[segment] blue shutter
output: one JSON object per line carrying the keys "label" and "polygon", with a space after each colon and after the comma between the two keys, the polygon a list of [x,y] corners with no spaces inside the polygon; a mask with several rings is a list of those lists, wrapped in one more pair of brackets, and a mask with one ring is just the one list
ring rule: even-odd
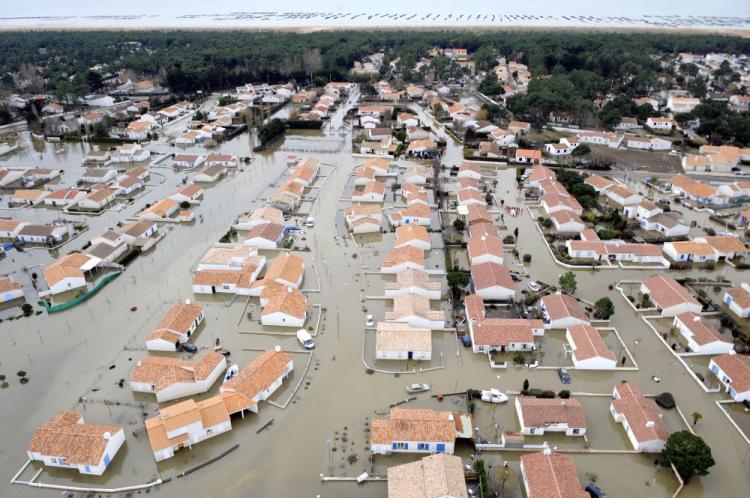
{"label": "blue shutter", "polygon": [[445,444],[443,443],[438,443],[437,446],[436,450],[438,453],[442,453],[445,452]]}

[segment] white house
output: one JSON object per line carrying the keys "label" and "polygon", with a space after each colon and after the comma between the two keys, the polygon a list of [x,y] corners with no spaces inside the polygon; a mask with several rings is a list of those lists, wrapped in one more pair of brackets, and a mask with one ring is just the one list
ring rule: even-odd
{"label": "white house", "polygon": [[428,328],[417,328],[405,323],[378,322],[376,332],[376,340],[375,347],[377,360],[430,360],[432,351],[432,331]]}
{"label": "white house", "polygon": [[100,210],[104,208],[114,200],[118,193],[118,189],[106,187],[104,188],[100,188],[92,191],[78,202],[78,206],[83,209]]}
{"label": "white house", "polygon": [[440,309],[434,310],[430,308],[430,299],[418,293],[397,295],[393,297],[393,311],[389,311],[385,313],[385,318],[386,322],[406,324],[416,328],[441,329],[445,328],[445,313]]}
{"label": "white house", "polygon": [[674,316],[673,325],[685,339],[691,352],[706,355],[727,354],[734,349],[733,343],[723,338],[718,330],[703,316],[691,312],[687,312]]}
{"label": "white house", "polygon": [[724,293],[723,301],[733,313],[742,318],[746,318],[750,317],[750,284],[742,282],[739,287],[735,287]]}
{"label": "white house", "polygon": [[548,143],[544,145],[544,151],[547,155],[555,157],[560,156],[571,155],[573,148],[567,144],[559,143]]}
{"label": "white house", "polygon": [[425,260],[424,255],[424,251],[413,247],[409,246],[397,249],[395,248],[391,250],[386,258],[381,262],[380,269],[381,273],[398,273],[408,269],[424,271]]}
{"label": "white house", "polygon": [[220,389],[222,396],[237,395],[246,400],[244,406],[255,413],[259,412],[256,404],[267,399],[282,386],[284,380],[288,379],[294,368],[292,357],[278,346],[273,349],[266,350],[244,367],[237,376],[224,383]]}
{"label": "white house", "polygon": [[43,271],[44,277],[49,289],[49,293],[54,295],[81,288],[85,288],[87,284],[84,273],[94,268],[97,263],[96,259],[81,253],[71,253],[60,258],[53,263],[47,266]]}
{"label": "white house", "polygon": [[410,246],[425,251],[431,249],[431,240],[426,228],[422,226],[414,224],[407,224],[396,227],[396,240],[394,244],[394,248],[400,248]]}
{"label": "white house", "polygon": [[709,369],[718,379],[724,386],[727,393],[734,401],[741,402],[750,400],[750,356],[729,353],[713,357],[710,361],[709,365]]}
{"label": "white house", "polygon": [[165,460],[174,456],[175,451],[184,448],[190,448],[195,444],[228,431],[232,430],[231,419],[223,398],[219,395],[197,402],[191,399],[160,409],[159,415],[145,420],[145,426],[154,457],[157,462]]}
{"label": "white house", "polygon": [[674,121],[670,118],[653,117],[649,117],[644,124],[649,128],[655,131],[670,132],[674,125]]}
{"label": "white house", "polygon": [[616,385],[613,391],[613,399],[610,405],[610,412],[614,420],[622,425],[634,449],[639,452],[646,453],[661,453],[665,448],[669,433],[662,419],[662,413],[653,399],[646,398],[635,384],[622,382]]}
{"label": "white house", "polygon": [[461,458],[443,453],[439,453],[427,456],[418,461],[388,467],[387,473],[388,493],[388,498],[469,498]]}
{"label": "white house", "polygon": [[198,361],[158,356],[148,356],[137,362],[129,377],[129,385],[134,392],[151,393],[155,394],[157,402],[164,402],[207,392],[223,374],[227,367],[226,358],[220,353],[213,351],[208,351]]}
{"label": "white house", "polygon": [[396,282],[386,282],[384,285],[385,291],[384,295],[391,298],[409,294],[414,294],[423,296],[431,300],[440,300],[442,295],[442,284],[438,281],[431,281],[428,274],[419,270],[407,269],[396,274]]}
{"label": "white house", "polygon": [[642,281],[640,289],[641,294],[648,295],[650,300],[661,312],[661,317],[673,317],[681,313],[687,312],[700,313],[702,309],[702,305],[683,287],[673,278],[662,275],[658,275]]}
{"label": "white house", "polygon": [[390,224],[397,227],[403,224],[415,224],[425,226],[430,226],[432,218],[432,213],[429,207],[423,204],[414,204],[404,209],[388,213],[387,217]]}
{"label": "white house", "polygon": [[515,284],[507,267],[494,263],[489,262],[471,266],[471,278],[475,293],[486,300],[512,300],[515,296]]}
{"label": "white house", "polygon": [[267,283],[261,294],[261,324],[267,326],[292,327],[299,328],[303,327],[307,317],[307,300],[303,293],[298,289],[274,283],[272,286]]}
{"label": "white house", "polygon": [[371,182],[366,185],[363,190],[359,190],[352,193],[351,200],[354,202],[364,202],[381,203],[384,201],[385,189],[385,183],[376,181],[375,182]]}
{"label": "white house", "polygon": [[608,348],[597,329],[589,325],[583,324],[570,326],[566,331],[566,338],[569,344],[573,364],[576,369],[597,370],[611,370],[617,367],[617,359],[614,353]]}
{"label": "white house", "polygon": [[578,325],[589,325],[590,322],[584,311],[573,296],[558,293],[544,296],[540,301],[540,306],[546,329],[566,329]]}
{"label": "white house", "polygon": [[262,249],[276,249],[279,243],[283,240],[284,234],[284,226],[273,223],[263,223],[254,226],[251,228],[243,242],[246,244]]}
{"label": "white house", "polygon": [[515,401],[515,408],[522,434],[536,436],[543,435],[547,432],[563,432],[567,436],[582,436],[586,433],[587,427],[585,412],[579,401],[573,398],[565,399],[554,398],[550,399],[527,396],[516,396]]}
{"label": "white house", "polygon": [[467,414],[462,414],[449,411],[437,411],[429,409],[413,409],[391,408],[388,419],[375,419],[371,420],[370,445],[372,453],[387,455],[395,453],[454,453],[456,437],[472,437],[471,417]]}
{"label": "white house", "polygon": [[559,210],[551,213],[550,218],[556,231],[566,233],[580,233],[587,227],[579,216],[570,210]]}
{"label": "white house", "polygon": [[5,303],[24,297],[23,285],[17,282],[10,276],[0,277],[0,303]]}
{"label": "white house", "polygon": [[679,237],[688,235],[690,229],[688,225],[684,223],[678,213],[672,212],[660,212],[648,218],[641,219],[639,223],[644,230],[657,231],[667,237]]}
{"label": "white house", "polygon": [[579,478],[574,461],[569,455],[554,452],[546,447],[543,452],[532,453],[521,456],[520,461],[520,466],[526,498],[589,498],[589,493],[584,490]]}
{"label": "white house", "polygon": [[504,263],[503,250],[503,244],[499,237],[483,234],[479,235],[470,236],[467,243],[467,249],[470,265],[477,265],[485,263],[494,263],[500,265]]}
{"label": "white house", "polygon": [[125,440],[124,430],[121,426],[85,424],[81,414],[71,411],[60,411],[52,419],[36,429],[27,447],[28,459],[42,462],[45,466],[74,469],[82,474],[95,475],[102,475],[112,462]]}
{"label": "white house", "polygon": [[151,351],[176,351],[180,343],[186,343],[198,328],[205,316],[201,306],[187,301],[175,303],[161,319],[149,337],[146,342],[147,349]]}

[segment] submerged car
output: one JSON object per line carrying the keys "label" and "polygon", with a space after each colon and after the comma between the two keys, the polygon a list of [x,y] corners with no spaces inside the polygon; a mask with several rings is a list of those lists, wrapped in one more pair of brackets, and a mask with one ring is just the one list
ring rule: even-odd
{"label": "submerged car", "polygon": [[180,349],[189,353],[197,353],[198,349],[197,346],[194,345],[190,343],[183,343],[181,344],[180,345]]}
{"label": "submerged car", "polygon": [[530,281],[528,284],[528,288],[532,291],[536,292],[540,290],[541,290],[541,286],[538,282],[534,281]]}
{"label": "submerged car", "polygon": [[425,392],[430,390],[430,385],[428,384],[414,383],[416,384],[411,384],[406,387],[406,391],[411,394],[416,393]]}
{"label": "submerged car", "polygon": [[371,327],[374,326],[375,322],[374,321],[374,316],[370,314],[366,315],[366,325],[367,327]]}
{"label": "submerged car", "polygon": [[569,384],[572,382],[572,378],[567,369],[568,368],[559,368],[558,371],[558,375],[563,384]]}
{"label": "submerged car", "polygon": [[313,340],[311,335],[305,329],[301,329],[297,331],[296,336],[299,342],[304,348],[309,350],[315,348],[315,344]]}

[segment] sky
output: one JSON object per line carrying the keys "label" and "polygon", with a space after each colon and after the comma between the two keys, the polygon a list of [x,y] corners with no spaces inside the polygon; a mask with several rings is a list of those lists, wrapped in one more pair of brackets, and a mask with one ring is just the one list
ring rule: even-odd
{"label": "sky", "polygon": [[[0,29],[112,28],[197,27],[285,27],[348,26],[485,25],[549,26],[556,25],[642,26],[664,21],[650,16],[677,15],[684,17],[675,27],[712,24],[750,29],[750,0],[630,0],[623,2],[596,0],[529,0],[514,4],[492,0],[410,0],[380,0],[376,2],[356,0],[286,0],[279,2],[267,2],[240,0],[131,0],[120,2],[108,0],[0,0]],[[292,19],[277,15],[262,19],[233,17],[228,13],[277,12],[302,12],[363,14],[355,20],[326,18],[322,16]],[[685,21],[686,16],[711,16],[743,18],[737,21]],[[565,19],[560,16],[594,16],[600,18],[625,16],[633,20],[625,22],[610,19],[584,20]],[[553,16],[544,20],[502,17],[513,15]],[[406,14],[398,19],[378,17],[368,18],[372,14]],[[428,13],[434,17],[421,20]],[[126,18],[119,16],[138,16]]]}

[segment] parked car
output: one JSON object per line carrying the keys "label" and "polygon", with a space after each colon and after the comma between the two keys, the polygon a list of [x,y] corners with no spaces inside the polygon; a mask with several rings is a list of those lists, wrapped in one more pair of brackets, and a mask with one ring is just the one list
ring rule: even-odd
{"label": "parked car", "polygon": [[198,349],[194,344],[188,343],[181,343],[180,346],[181,350],[192,354],[197,353]]}
{"label": "parked car", "polygon": [[305,226],[310,228],[315,226],[315,221],[313,217],[308,217],[305,222]]}
{"label": "parked car", "polygon": [[464,347],[469,347],[472,345],[470,336],[468,335],[464,335],[459,337],[461,342]]}
{"label": "parked car", "polygon": [[537,292],[540,290],[541,290],[541,286],[538,282],[534,281],[530,281],[528,284],[528,288],[532,291]]}
{"label": "parked car", "polygon": [[585,491],[588,492],[591,498],[606,498],[606,496],[600,489],[597,485],[593,483],[590,483],[586,486]]}
{"label": "parked car", "polygon": [[306,349],[310,350],[315,348],[315,344],[313,340],[311,335],[304,329],[298,330],[296,335],[298,340],[302,346]]}
{"label": "parked car", "polygon": [[415,384],[411,384],[406,387],[406,391],[411,394],[416,393],[425,392],[430,390],[430,385],[428,384],[423,384],[417,383]]}
{"label": "parked car", "polygon": [[374,326],[375,322],[374,321],[374,316],[370,314],[366,315],[366,325],[367,327],[371,327]]}
{"label": "parked car", "polygon": [[217,348],[219,349],[215,349],[215,351],[221,354],[226,357],[228,357],[232,354],[231,353],[229,350],[222,348]]}
{"label": "parked car", "polygon": [[569,384],[572,382],[572,378],[567,369],[568,368],[559,368],[558,371],[558,375],[563,384]]}

